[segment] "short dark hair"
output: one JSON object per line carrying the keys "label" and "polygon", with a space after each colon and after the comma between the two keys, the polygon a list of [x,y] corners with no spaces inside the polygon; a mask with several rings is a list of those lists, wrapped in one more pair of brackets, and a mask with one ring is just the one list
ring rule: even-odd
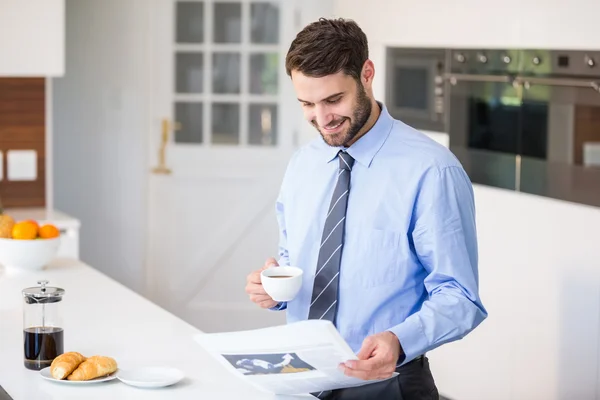
{"label": "short dark hair", "polygon": [[292,71],[296,70],[308,76],[319,77],[337,73],[341,71],[359,81],[363,65],[368,58],[368,43],[366,35],[354,20],[340,18],[336,19],[321,18],[308,25],[301,31],[297,35],[291,44],[286,57],[286,72],[290,77]]}

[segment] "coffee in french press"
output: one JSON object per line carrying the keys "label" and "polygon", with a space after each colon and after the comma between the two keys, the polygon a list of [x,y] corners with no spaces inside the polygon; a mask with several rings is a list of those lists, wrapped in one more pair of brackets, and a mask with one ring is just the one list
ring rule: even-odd
{"label": "coffee in french press", "polygon": [[33,370],[40,370],[49,366],[56,357],[64,352],[64,333],[60,311],[60,306],[65,292],[62,288],[47,287],[48,281],[42,280],[37,283],[41,286],[27,288],[22,291],[24,300],[23,326],[24,348],[24,364],[26,368]]}

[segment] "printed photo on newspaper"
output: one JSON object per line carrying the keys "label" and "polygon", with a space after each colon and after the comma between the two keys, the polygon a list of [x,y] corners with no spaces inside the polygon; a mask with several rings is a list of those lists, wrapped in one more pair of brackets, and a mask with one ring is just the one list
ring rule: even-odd
{"label": "printed photo on newspaper", "polygon": [[204,334],[196,335],[195,340],[224,367],[240,378],[246,380],[264,391],[279,394],[303,394],[363,385],[373,383],[378,381],[367,381],[346,376],[338,368],[339,364],[348,360],[356,360],[356,356],[330,321],[318,320],[307,320],[279,326],[246,331]]}

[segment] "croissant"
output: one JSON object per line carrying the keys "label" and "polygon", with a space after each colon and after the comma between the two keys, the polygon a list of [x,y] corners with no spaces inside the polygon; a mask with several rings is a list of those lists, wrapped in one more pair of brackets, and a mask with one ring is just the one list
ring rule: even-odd
{"label": "croissant", "polygon": [[61,380],[65,378],[73,372],[80,364],[86,360],[86,357],[81,354],[77,352],[68,352],[62,354],[55,358],[51,364],[50,372],[53,378]]}
{"label": "croissant", "polygon": [[117,369],[117,363],[113,358],[102,356],[93,356],[88,358],[77,367],[67,379],[73,381],[84,381],[108,375],[116,371]]}

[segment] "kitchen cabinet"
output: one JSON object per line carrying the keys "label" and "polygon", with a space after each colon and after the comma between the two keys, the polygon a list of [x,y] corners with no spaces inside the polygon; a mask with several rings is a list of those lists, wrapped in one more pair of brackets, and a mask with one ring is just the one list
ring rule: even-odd
{"label": "kitchen cabinet", "polygon": [[64,75],[65,67],[65,0],[0,0],[0,76],[24,77],[28,76],[47,77]]}

